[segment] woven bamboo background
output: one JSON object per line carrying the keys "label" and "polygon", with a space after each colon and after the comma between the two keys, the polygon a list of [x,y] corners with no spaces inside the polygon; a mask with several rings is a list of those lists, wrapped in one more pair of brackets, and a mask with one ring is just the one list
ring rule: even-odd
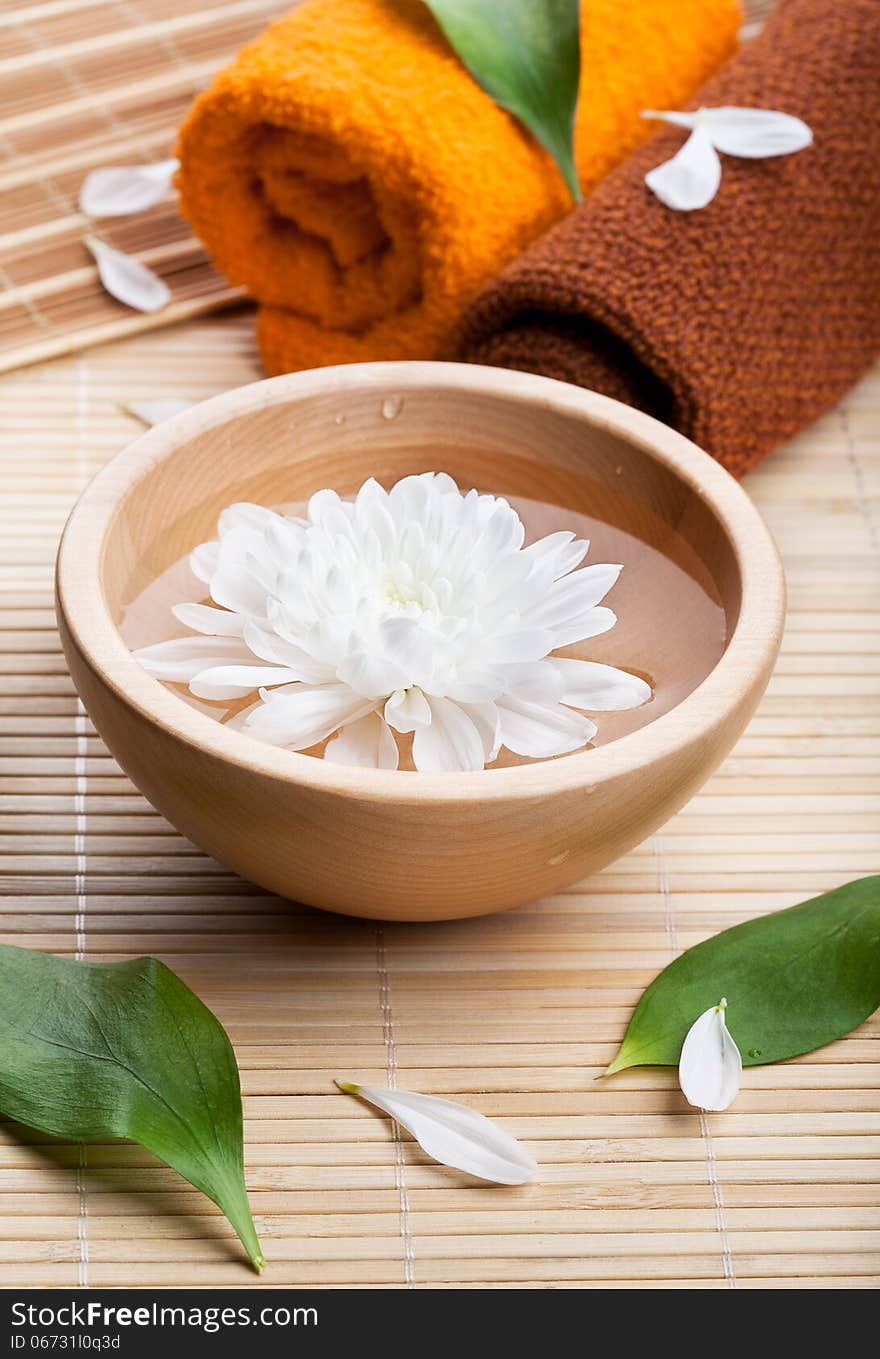
{"label": "woven bamboo background", "polygon": [[[783,654],[760,711],[731,757],[692,804],[651,841],[579,888],[503,916],[436,926],[373,926],[323,915],[268,896],[231,876],[170,830],[126,781],[80,711],[59,650],[51,605],[53,551],[68,507],[89,475],[138,431],[117,405],[128,398],[198,398],[257,377],[248,313],[188,323],[5,376],[0,382],[0,675],[0,884],[2,941],[105,960],[152,952],[177,969],[226,1023],[239,1054],[245,1095],[247,1180],[269,1263],[262,1283],[407,1287],[874,1287],[880,1275],[880,1014],[850,1038],[792,1064],[750,1070],[732,1110],[705,1118],[685,1106],[672,1071],[640,1070],[598,1083],[640,990],[676,952],[733,923],[798,901],[877,868],[880,861],[880,538],[880,368],[813,429],[776,454],[747,482],[784,550],[792,604]],[[207,1201],[134,1145],[69,1147],[11,1125],[0,1127],[0,1282],[10,1285],[253,1285],[228,1226]],[[429,1162],[409,1139],[395,1141],[390,1123],[333,1089],[334,1075],[462,1097],[524,1139],[541,1162],[538,1183],[517,1189],[485,1187]]]}

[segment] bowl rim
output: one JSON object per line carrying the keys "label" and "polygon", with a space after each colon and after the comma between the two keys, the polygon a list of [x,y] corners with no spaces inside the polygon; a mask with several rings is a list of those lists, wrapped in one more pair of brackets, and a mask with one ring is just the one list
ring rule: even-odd
{"label": "bowl rim", "polygon": [[[782,564],[771,534],[746,492],[724,468],[689,439],[648,415],[592,391],[534,374],[470,364],[412,361],[391,361],[314,369],[263,380],[212,397],[148,430],[108,461],[84,489],[69,516],[59,546],[56,565],[56,605],[77,649],[123,703],[185,744],[252,773],[325,792],[408,804],[430,800],[445,802],[541,796],[580,786],[588,788],[659,761],[693,742],[709,738],[733,705],[767,675],[778,650],[786,607]],[[340,765],[256,742],[190,707],[140,666],[123,641],[105,600],[101,574],[105,537],[118,508],[133,486],[182,444],[254,409],[326,394],[375,387],[403,391],[430,388],[459,395],[463,391],[582,417],[638,446],[673,472],[710,508],[727,533],[740,575],[742,594],[739,616],[721,657],[707,676],[676,706],[641,728],[604,745],[554,759],[493,770],[452,774],[367,769]]]}

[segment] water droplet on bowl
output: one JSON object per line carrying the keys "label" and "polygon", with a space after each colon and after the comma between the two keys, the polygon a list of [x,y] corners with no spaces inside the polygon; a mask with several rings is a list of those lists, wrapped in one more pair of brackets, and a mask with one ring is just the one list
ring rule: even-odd
{"label": "water droplet on bowl", "polygon": [[334,417],[334,421],[336,425],[343,425],[346,419],[345,415],[340,413]]}
{"label": "water droplet on bowl", "polygon": [[386,398],[383,402],[381,408],[381,415],[387,420],[393,420],[398,416],[403,406],[403,398],[398,396]]}
{"label": "water droplet on bowl", "polygon": [[760,1057],[762,1054],[761,1050],[754,1048],[748,1050],[748,1056],[754,1059]]}

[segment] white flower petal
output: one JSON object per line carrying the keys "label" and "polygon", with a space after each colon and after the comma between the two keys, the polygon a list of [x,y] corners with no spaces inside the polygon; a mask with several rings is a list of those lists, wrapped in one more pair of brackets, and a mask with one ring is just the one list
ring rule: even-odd
{"label": "white flower petal", "polygon": [[223,726],[227,729],[241,732],[246,730],[247,724],[253,711],[254,711],[260,706],[261,700],[258,700],[248,707],[237,712],[229,717],[221,719]]}
{"label": "white flower petal", "polygon": [[483,741],[477,726],[460,705],[444,698],[430,697],[431,725],[416,727],[413,739],[413,759],[417,769],[423,772],[465,772],[483,769],[485,761]]}
{"label": "white flower petal", "polygon": [[577,538],[570,532],[557,532],[544,539],[539,540],[524,551],[523,555],[530,559],[531,570],[529,583],[532,590],[545,581],[549,584],[577,568],[581,564],[589,549],[589,541]]}
{"label": "white flower petal", "polygon": [[223,510],[218,521],[218,529],[221,537],[239,528],[251,528],[261,534],[277,523],[283,523],[282,517],[274,511],[263,506],[248,502],[236,502]]}
{"label": "white flower petal", "polygon": [[[583,641],[602,634],[613,628],[617,621],[617,616],[611,609],[604,606],[596,606],[581,620],[579,633],[575,641]],[[571,645],[571,642],[559,642],[557,646]]]}
{"label": "white flower petal", "polygon": [[306,630],[304,644],[309,653],[336,668],[345,658],[351,650],[351,626],[349,621],[343,618],[323,617]]}
{"label": "white flower petal", "polygon": [[353,723],[346,725],[339,734],[329,741],[324,751],[324,760],[350,766],[397,770],[399,754],[397,745],[387,723],[380,714],[373,712]]}
{"label": "white flower petal", "polygon": [[345,658],[337,667],[337,678],[351,689],[366,698],[376,699],[384,698],[391,693],[406,686],[408,677],[405,668],[381,655],[370,654],[366,651],[357,651]]}
{"label": "white flower petal", "polygon": [[432,488],[433,473],[406,476],[396,482],[389,492],[388,505],[396,523],[404,526],[421,518]]}
{"label": "white flower petal", "polygon": [[440,696],[450,699],[463,706],[491,701],[506,687],[506,679],[509,669],[516,668],[506,664],[493,668],[485,664],[479,666],[479,671],[463,679],[441,677],[436,680],[435,686]]}
{"label": "white flower petal", "polygon": [[460,703],[461,710],[470,718],[477,730],[483,745],[484,763],[491,763],[498,755],[501,743],[500,734],[500,720],[497,708],[494,702],[479,702],[475,703]]}
{"label": "white flower petal", "polygon": [[172,399],[158,399],[156,400],[141,400],[129,401],[122,403],[122,410],[140,421],[148,427],[153,427],[192,407],[195,402]]}
{"label": "white flower petal", "polygon": [[243,631],[244,641],[254,655],[261,659],[293,671],[296,679],[311,684],[321,684],[333,682],[336,678],[334,666],[315,658],[302,648],[258,626],[250,618],[244,622]]}
{"label": "white flower petal", "polygon": [[554,632],[549,628],[524,625],[519,628],[511,630],[502,635],[485,637],[482,650],[486,665],[494,666],[500,663],[523,663],[536,661],[544,658],[557,645],[566,644],[554,641]]}
{"label": "white flower petal", "polygon": [[516,551],[522,547],[525,531],[522,521],[506,500],[500,498],[492,507],[483,527],[478,546],[481,556],[494,563],[500,555]]}
{"label": "white flower petal", "polygon": [[596,724],[558,703],[543,704],[522,700],[510,695],[505,695],[497,700],[502,745],[515,753],[532,758],[546,758],[578,750],[590,742],[597,731]]}
{"label": "white flower petal", "polygon": [[705,126],[698,124],[675,156],[646,174],[645,183],[667,207],[680,211],[690,211],[705,207],[716,196],[721,178],[721,164],[710,133]]}
{"label": "white flower petal", "polygon": [[695,1021],[684,1040],[679,1063],[679,1079],[681,1088],[690,1105],[710,1111],[722,1111],[730,1105],[739,1091],[742,1067],[741,1055],[726,1026],[725,1012],[727,1001],[723,999],[720,1004],[707,1010]]}
{"label": "white flower petal", "polygon": [[384,711],[386,722],[398,732],[408,733],[431,722],[431,709],[423,692],[416,685],[408,688],[396,690],[387,700]]}
{"label": "white flower petal", "polygon": [[152,313],[165,307],[171,301],[171,293],[164,281],[145,265],[95,237],[84,237],[84,243],[95,259],[102,284],[108,293],[124,304],[144,313]]}
{"label": "white flower petal", "polygon": [[522,1184],[534,1178],[538,1167],[532,1155],[516,1140],[478,1112],[453,1101],[404,1091],[357,1085],[347,1082],[336,1082],[344,1092],[357,1095],[390,1115],[416,1139],[427,1154],[435,1160],[481,1179],[500,1184]]}
{"label": "white flower petal", "polygon": [[207,636],[196,636],[170,640],[135,650],[132,654],[151,675],[169,682],[187,682],[196,674],[209,667],[242,663],[252,659],[249,651],[239,639]]}
{"label": "white flower petal", "polygon": [[688,129],[693,129],[697,122],[697,112],[656,110],[643,110],[641,116],[646,119],[657,120]]}
{"label": "white flower petal", "polygon": [[809,126],[799,118],[776,110],[728,106],[699,110],[699,124],[706,128],[716,149],[721,152],[743,158],[763,158],[789,154],[803,149],[812,143],[813,135]]}
{"label": "white flower petal", "polygon": [[90,217],[120,216],[144,211],[168,196],[171,189],[173,178],[180,164],[175,158],[148,164],[99,168],[89,173],[81,186],[79,198],[79,210]]}
{"label": "white flower petal", "polygon": [[556,581],[533,605],[524,609],[524,622],[547,631],[552,635],[552,643],[542,655],[555,648],[569,645],[595,634],[593,628],[596,620],[591,617],[592,612],[616,582],[622,567],[616,564],[603,563],[582,568]]}
{"label": "white flower petal", "polygon": [[219,555],[219,542],[214,540],[199,545],[191,552],[189,560],[190,567],[194,575],[205,584],[210,584],[213,573],[216,569]]}
{"label": "white flower petal", "polygon": [[262,616],[266,602],[266,590],[244,570],[228,569],[221,565],[212,575],[210,581],[211,596],[215,603],[230,611],[248,616]]}
{"label": "white flower petal", "polygon": [[552,657],[529,663],[507,665],[504,669],[504,692],[522,699],[540,702],[561,700],[564,688],[563,679]]}
{"label": "white flower petal", "polygon": [[369,478],[359,489],[355,502],[355,517],[360,532],[364,533],[371,529],[375,532],[382,547],[388,552],[392,550],[398,538],[394,520],[388,508],[388,494],[374,478]]}
{"label": "white flower petal", "polygon": [[172,613],[180,622],[198,632],[210,636],[242,636],[243,620],[240,615],[221,609],[195,603],[186,602],[172,606]]}
{"label": "white flower petal", "polygon": [[[387,657],[408,674],[409,682],[431,668],[433,649],[432,640],[427,631],[412,619],[393,615],[382,620],[379,626],[379,636],[383,650]],[[400,687],[406,687],[406,678]]]}
{"label": "white flower petal", "polygon": [[250,715],[247,731],[264,741],[298,750],[307,749],[325,739],[341,727],[358,719],[374,708],[375,704],[354,693],[344,684],[316,686],[297,684],[271,695],[271,702],[265,702]]}
{"label": "white flower petal", "polygon": [[452,477],[447,473],[443,472],[427,474],[433,478],[433,487],[436,493],[443,496],[460,496],[460,491],[458,485]]}
{"label": "white flower petal", "polygon": [[307,518],[309,522],[322,528],[326,534],[332,537],[338,535],[344,538],[349,536],[353,530],[355,509],[350,503],[342,501],[337,493],[330,489],[322,489],[314,494],[309,500],[307,508]]}
{"label": "white flower petal", "polygon": [[550,662],[562,679],[564,687],[560,700],[564,704],[590,711],[617,711],[635,708],[650,700],[652,693],[650,686],[642,679],[625,671],[603,664],[567,658],[552,658]]}
{"label": "white flower petal", "polygon": [[208,700],[237,699],[257,690],[262,686],[270,686],[290,683],[299,679],[296,674],[284,668],[254,665],[225,665],[203,669],[189,680],[190,691],[197,697]]}

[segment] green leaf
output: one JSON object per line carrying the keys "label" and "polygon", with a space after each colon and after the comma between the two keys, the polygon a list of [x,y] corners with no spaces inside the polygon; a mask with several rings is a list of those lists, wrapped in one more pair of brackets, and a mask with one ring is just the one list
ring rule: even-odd
{"label": "green leaf", "polygon": [[425,0],[460,59],[477,82],[498,104],[518,118],[554,158],[576,203],[582,200],[573,151],[574,120],[580,77],[579,0]]}
{"label": "green leaf", "polygon": [[46,1133],[83,1142],[109,1138],[129,1138],[149,1149],[215,1202],[228,1217],[257,1271],[265,1262],[252,1220],[244,1181],[242,1113],[238,1068],[230,1041],[216,1017],[174,973],[153,957],[108,964],[74,961],[16,947],[0,946],[0,1109],[5,1115]]}
{"label": "green leaf", "polygon": [[880,875],[856,881],[794,907],[731,928],[683,953],[650,984],[637,1004],[618,1052],[605,1075],[636,1065],[677,1065],[685,1035],[698,1016],[724,996],[728,999],[727,1022],[746,1066],[777,1062],[813,1050],[851,1032],[880,1006]]}

